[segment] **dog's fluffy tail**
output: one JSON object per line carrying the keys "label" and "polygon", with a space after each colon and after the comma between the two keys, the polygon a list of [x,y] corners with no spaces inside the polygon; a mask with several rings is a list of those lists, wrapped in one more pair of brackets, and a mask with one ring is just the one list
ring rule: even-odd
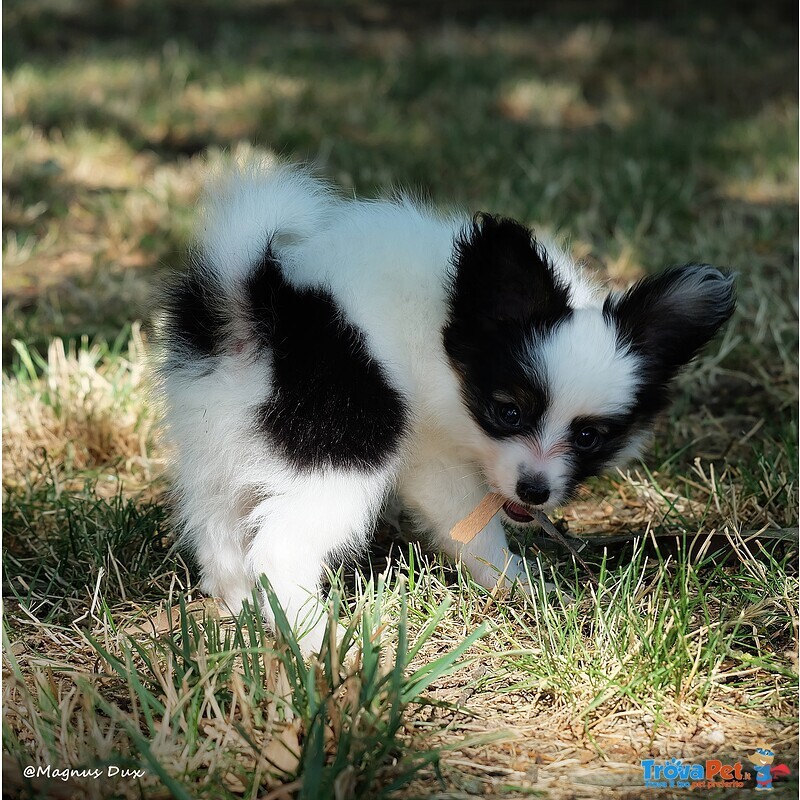
{"label": "dog's fluffy tail", "polygon": [[269,303],[269,288],[281,283],[283,267],[290,268],[292,247],[325,228],[339,201],[327,185],[302,168],[271,162],[250,163],[229,170],[208,187],[203,201],[195,238],[196,243],[187,271],[174,277],[164,289],[154,327],[158,370],[162,375],[176,371],[207,369],[206,358],[246,347],[256,333],[253,321],[256,311]]}
{"label": "dog's fluffy tail", "polygon": [[329,186],[306,170],[296,166],[267,161],[261,161],[240,166],[228,171],[209,185],[202,203],[196,238],[204,266],[223,289],[235,292],[264,256],[268,245],[277,256],[285,246],[300,242],[325,227],[338,201]]}

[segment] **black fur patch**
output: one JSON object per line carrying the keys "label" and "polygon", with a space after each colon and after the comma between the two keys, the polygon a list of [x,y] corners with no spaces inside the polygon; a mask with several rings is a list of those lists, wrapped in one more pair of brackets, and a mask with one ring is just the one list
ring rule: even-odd
{"label": "black fur patch", "polygon": [[646,420],[639,420],[636,410],[629,413],[603,417],[578,417],[573,420],[570,427],[570,435],[573,441],[581,429],[588,427],[594,428],[600,433],[601,439],[599,446],[595,449],[587,452],[580,450],[573,445],[573,452],[570,460],[573,466],[572,477],[576,485],[593,476],[599,475],[628,444],[632,431],[639,430],[638,423]]}
{"label": "black fur patch", "polygon": [[[211,274],[195,264],[188,272],[177,277],[167,289],[164,301],[164,322],[161,335],[172,355],[177,351],[195,358],[204,358],[217,354],[226,334],[228,318],[224,311],[221,289]],[[176,364],[182,363],[184,356],[175,359]]]}
{"label": "black fur patch", "polygon": [[605,300],[603,315],[616,326],[620,351],[629,350],[640,357],[641,380],[634,410],[637,420],[648,422],[668,405],[670,400],[670,385],[676,375],[712,338],[735,310],[735,291],[733,276],[708,265],[692,264],[669,269],[641,280],[623,294],[612,294]]}
{"label": "black fur patch", "polygon": [[402,395],[390,385],[379,363],[369,356],[362,331],[343,318],[331,295],[322,289],[296,289],[284,280],[278,264],[269,250],[249,279],[246,289],[250,305],[251,322],[260,343],[271,351],[273,367],[273,395],[257,409],[257,424],[270,441],[277,445],[290,463],[297,468],[356,468],[382,465],[396,452],[406,427],[407,411]]}
{"label": "black fur patch", "polygon": [[[570,470],[560,501],[562,505],[574,498],[578,487],[589,478],[602,474],[615,460],[623,449],[628,446],[632,436],[636,435],[649,426],[653,416],[636,406],[627,413],[598,417],[593,416],[577,417],[571,421],[569,433],[572,449],[568,458]],[[598,447],[588,452],[580,449],[574,443],[578,432],[585,427],[593,427],[600,432],[602,439]]]}
{"label": "black fur patch", "polygon": [[[568,290],[559,283],[544,251],[528,228],[512,220],[477,214],[471,225],[455,243],[452,280],[449,297],[450,314],[443,332],[444,347],[454,368],[460,374],[464,399],[477,423],[493,437],[512,436],[535,432],[549,401],[546,385],[520,360],[531,337],[543,337],[571,315]],[[521,425],[513,427],[505,425],[499,415],[500,406],[511,401],[522,411]]]}
{"label": "black fur patch", "polygon": [[472,224],[457,240],[455,245],[453,282],[450,297],[453,325],[460,320],[487,330],[510,324],[546,330],[556,325],[571,313],[567,288],[559,283],[544,250],[527,227],[513,220],[480,213],[475,215]]}

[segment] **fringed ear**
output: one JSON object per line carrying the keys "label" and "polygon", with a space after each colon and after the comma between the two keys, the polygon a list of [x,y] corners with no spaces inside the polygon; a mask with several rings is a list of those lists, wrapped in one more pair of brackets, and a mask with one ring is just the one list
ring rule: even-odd
{"label": "fringed ear", "polygon": [[484,331],[490,331],[509,323],[524,326],[549,327],[570,313],[568,289],[559,283],[544,250],[537,242],[530,230],[516,221],[479,212],[456,241],[454,256],[455,270],[450,299],[453,319],[468,319]]}
{"label": "fringed ear", "polygon": [[624,293],[611,295],[606,299],[603,314],[616,325],[621,343],[644,356],[651,367],[667,380],[681,367],[689,362],[731,316],[735,308],[734,276],[707,265],[692,264],[669,269],[657,275],[644,278]]}

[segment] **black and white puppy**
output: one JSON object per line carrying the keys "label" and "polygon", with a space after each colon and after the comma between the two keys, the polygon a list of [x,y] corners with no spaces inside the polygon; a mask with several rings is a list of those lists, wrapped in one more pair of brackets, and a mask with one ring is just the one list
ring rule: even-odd
{"label": "black and white puppy", "polygon": [[695,264],[671,269],[641,281],[624,293],[600,293],[560,249],[539,240],[519,222],[488,215],[441,215],[411,200],[367,201],[343,199],[305,170],[285,165],[259,165],[232,172],[208,194],[190,267],[167,291],[160,327],[160,376],[168,435],[174,447],[176,501],[184,538],[202,566],[203,589],[237,611],[261,574],[266,574],[308,652],[319,648],[324,625],[318,592],[325,564],[366,545],[386,499],[394,491],[441,550],[464,563],[482,585],[525,578],[524,562],[509,553],[502,521],[497,516],[467,546],[456,545],[448,533],[491,490],[505,496],[505,517],[524,524],[532,511],[566,503],[582,480],[639,455],[655,417],[668,403],[670,382],[730,316],[735,308],[733,277],[709,266]]}

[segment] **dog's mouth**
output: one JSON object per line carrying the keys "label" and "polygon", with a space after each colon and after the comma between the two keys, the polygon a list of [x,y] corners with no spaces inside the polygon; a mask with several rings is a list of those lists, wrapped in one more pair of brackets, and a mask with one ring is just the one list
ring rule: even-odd
{"label": "dog's mouth", "polygon": [[519,523],[530,523],[535,519],[526,508],[514,501],[508,500],[502,506],[503,510],[508,517],[512,520]]}

